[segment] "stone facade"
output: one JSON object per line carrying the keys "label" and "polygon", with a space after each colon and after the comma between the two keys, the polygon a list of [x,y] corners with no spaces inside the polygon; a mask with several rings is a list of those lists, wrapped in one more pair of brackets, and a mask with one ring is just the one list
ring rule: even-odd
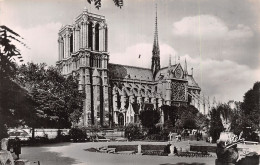
{"label": "stone facade", "polygon": [[[71,74],[79,78],[79,90],[86,92],[86,98],[84,102],[84,111],[82,120],[83,126],[98,125],[104,127],[114,125],[126,125],[129,123],[135,123],[139,122],[138,115],[146,104],[153,105],[154,109],[159,109],[163,105],[183,105],[192,104],[196,107],[200,108],[200,104],[201,100],[200,95],[200,88],[194,79],[192,74],[188,74],[186,60],[184,68],[179,63],[172,65],[169,59],[169,66],[160,68],[160,52],[158,39],[157,20],[157,13],[156,16],[155,33],[153,50],[151,50],[152,58],[152,64],[150,69],[109,63],[108,44],[108,30],[105,17],[91,13],[85,10],[77,17],[72,25],[67,25],[61,28],[59,32],[59,58],[57,65],[64,76],[71,75]],[[163,124],[163,113],[161,110],[161,121]]]}
{"label": "stone facade", "polygon": [[109,56],[107,52],[107,26],[104,15],[102,16],[90,13],[86,10],[81,14],[77,17],[73,25],[67,25],[61,28],[59,32],[59,37],[58,41],[59,45],[59,60],[56,65],[60,68],[62,74],[66,76],[72,74],[78,77],[79,81],[79,90],[86,92],[86,99],[84,103],[83,125],[98,125],[101,123],[102,126],[109,126],[109,111],[108,88],[108,71],[107,69]]}

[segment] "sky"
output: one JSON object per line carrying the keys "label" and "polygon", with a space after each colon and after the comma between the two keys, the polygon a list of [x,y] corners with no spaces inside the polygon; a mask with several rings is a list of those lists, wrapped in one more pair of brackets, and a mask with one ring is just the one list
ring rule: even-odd
{"label": "sky", "polygon": [[[0,0],[0,24],[8,26],[23,37],[25,43],[31,48],[19,47],[25,62],[46,63],[49,65],[54,65],[58,59],[58,31],[63,25],[72,24],[75,18],[83,11],[85,6],[90,12],[105,16],[108,27],[108,49],[111,63],[115,63],[150,68],[151,66],[152,49],[155,26],[155,5],[157,3],[159,40],[161,63],[161,67],[169,65],[169,56],[171,56],[171,64],[180,63],[184,65],[185,58],[188,65],[188,71],[191,75],[191,68],[193,68],[193,74],[197,82],[202,89],[202,93],[211,100],[215,97],[218,102],[226,102],[230,100],[243,101],[244,93],[251,88],[256,81],[260,81],[260,0],[220,0],[216,1],[210,0],[124,0],[124,6],[120,9],[113,4],[113,0],[102,0],[102,6],[98,11],[93,4],[88,4],[86,0]],[[138,58],[140,53],[141,58]]]}

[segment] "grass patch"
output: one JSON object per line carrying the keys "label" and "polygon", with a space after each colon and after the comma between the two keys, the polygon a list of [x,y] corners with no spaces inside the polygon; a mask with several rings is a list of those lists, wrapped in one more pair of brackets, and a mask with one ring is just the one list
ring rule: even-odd
{"label": "grass patch", "polygon": [[167,145],[142,145],[141,148],[143,150],[159,150],[163,151],[166,146]]}
{"label": "grass patch", "polygon": [[216,148],[218,147],[214,146],[205,146],[191,145],[190,147],[190,151],[203,152],[211,152],[215,153],[216,152]]}
{"label": "grass patch", "polygon": [[163,152],[164,151],[156,150],[145,150],[147,151],[143,151],[143,155],[150,155],[163,156],[168,156],[168,154]]}

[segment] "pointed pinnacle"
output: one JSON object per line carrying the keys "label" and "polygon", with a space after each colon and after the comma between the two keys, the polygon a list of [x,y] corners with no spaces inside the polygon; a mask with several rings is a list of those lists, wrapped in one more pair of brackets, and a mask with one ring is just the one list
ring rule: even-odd
{"label": "pointed pinnacle", "polygon": [[158,29],[157,14],[157,3],[156,5],[156,14],[155,23],[155,27],[154,38],[153,51],[159,51],[159,47],[158,36]]}

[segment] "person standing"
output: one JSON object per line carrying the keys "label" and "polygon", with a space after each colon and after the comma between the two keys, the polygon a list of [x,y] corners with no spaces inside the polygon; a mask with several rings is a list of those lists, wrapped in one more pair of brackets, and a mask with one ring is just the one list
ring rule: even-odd
{"label": "person standing", "polygon": [[212,143],[212,137],[210,135],[209,139],[209,143]]}
{"label": "person standing", "polygon": [[13,145],[14,141],[13,143],[14,139],[9,139],[8,142],[7,146],[7,150],[11,152],[12,154],[13,152]]}
{"label": "person standing", "polygon": [[13,148],[13,150],[15,154],[17,157],[18,160],[19,158],[20,153],[21,155],[21,142],[19,138],[17,136],[14,141]]}
{"label": "person standing", "polygon": [[172,137],[173,133],[171,131],[168,136],[169,136],[169,141],[172,141]]}

